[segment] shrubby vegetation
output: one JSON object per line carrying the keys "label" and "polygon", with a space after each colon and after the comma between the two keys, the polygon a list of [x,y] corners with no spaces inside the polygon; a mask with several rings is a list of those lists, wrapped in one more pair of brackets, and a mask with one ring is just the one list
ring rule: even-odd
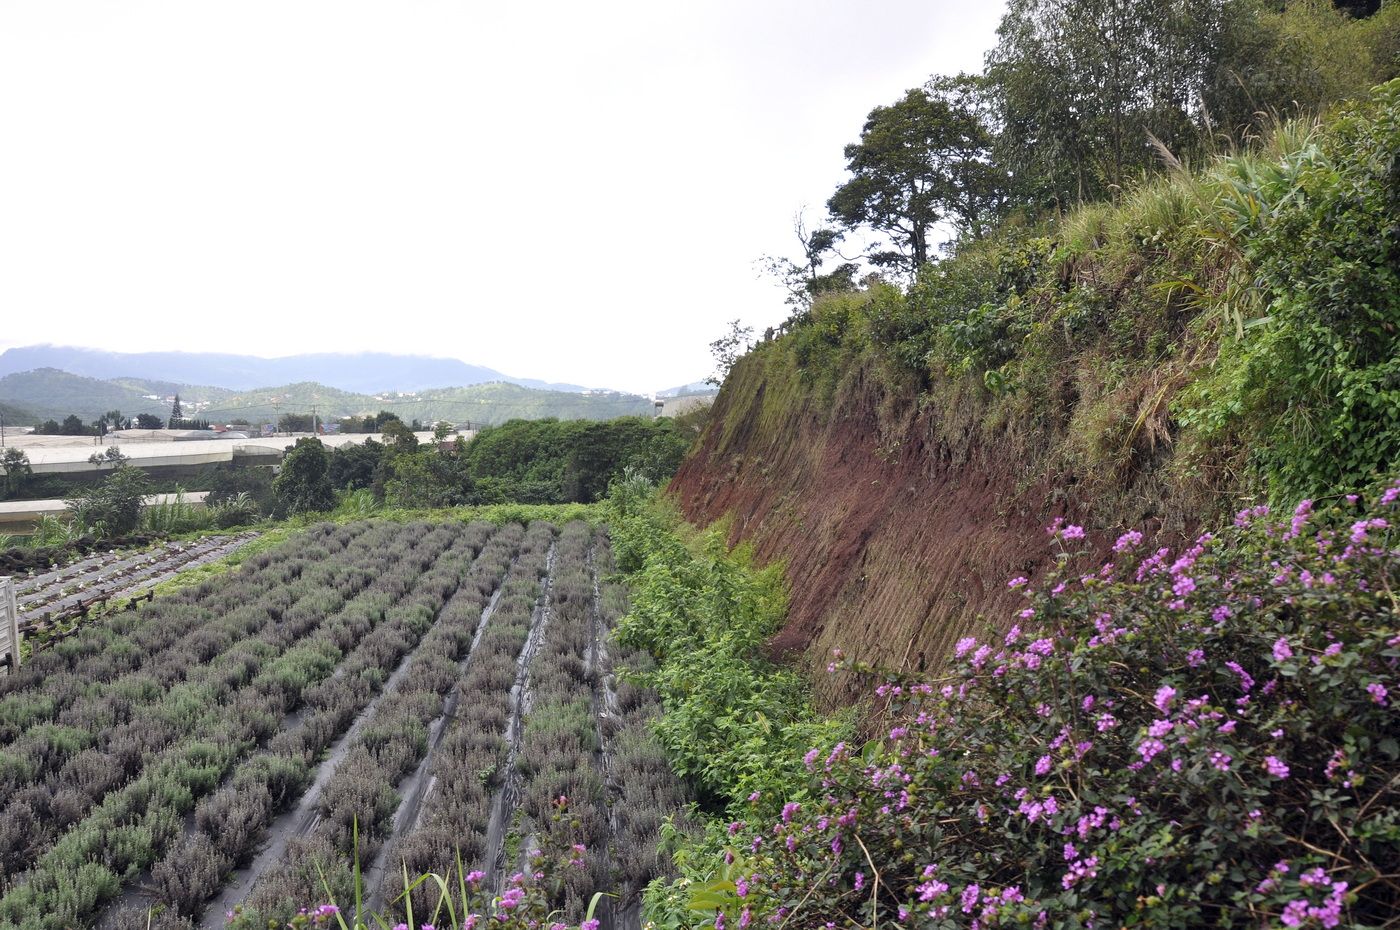
{"label": "shrubby vegetation", "polygon": [[906,290],[878,281],[857,292],[821,295],[784,338],[762,343],[739,366],[742,377],[763,366],[772,388],[763,403],[780,403],[785,372],[818,398],[830,398],[839,379],[862,369],[921,394],[942,419],[1017,438],[1027,451],[1083,478],[1085,498],[1107,493],[1142,470],[1170,462],[1166,480],[1203,498],[1242,488],[1261,488],[1276,500],[1357,488],[1400,457],[1400,407],[1394,385],[1400,323],[1400,236],[1392,219],[1400,182],[1392,167],[1400,143],[1400,82],[1390,83],[1324,121],[1283,123],[1258,149],[1219,158],[1197,175],[1182,170],[1126,191],[1115,204],[1085,205],[1058,220],[1007,222],[994,237],[960,243],[951,255],[922,268]]}
{"label": "shrubby vegetation", "polygon": [[122,463],[99,484],[86,489],[76,497],[68,501],[76,523],[100,536],[122,536],[134,530],[140,525],[143,499],[150,493],[150,483],[145,473],[138,468]]}
{"label": "shrubby vegetation", "polygon": [[[1275,517],[1263,505],[1240,512],[1232,525],[1179,552],[1144,549],[1142,533],[1126,532],[1114,548],[1113,561],[1085,574],[1069,568],[1085,532],[1059,522],[1046,541],[1062,550],[1061,570],[1037,585],[1011,578],[1029,592],[1017,626],[960,642],[949,676],[935,681],[889,680],[873,690],[886,732],[867,744],[816,742],[800,757],[807,774],[782,794],[780,810],[755,795],[751,810],[735,809],[723,866],[707,861],[673,899],[710,911],[714,926],[774,921],[793,926],[1216,926],[1388,926],[1400,905],[1397,809],[1400,755],[1393,697],[1400,684],[1400,630],[1392,590],[1400,579],[1394,529],[1399,483],[1325,507],[1307,500]],[[674,925],[698,920],[678,907],[657,917]]]}
{"label": "shrubby vegetation", "polygon": [[295,446],[287,453],[273,485],[273,492],[276,503],[276,515],[280,517],[327,511],[335,506],[334,490],[329,475],[328,455],[324,445],[314,437],[297,439]]}
{"label": "shrubby vegetation", "polygon": [[805,701],[805,687],[797,671],[769,660],[764,645],[784,617],[785,600],[779,564],[756,570],[746,550],[726,551],[720,527],[711,529],[685,544],[677,533],[679,519],[651,496],[651,484],[634,477],[617,484],[609,503],[609,523],[618,567],[627,574],[632,593],[629,611],[615,627],[620,645],[644,653],[650,661],[634,669],[635,681],[656,689],[665,712],[653,726],[676,771],[698,787],[711,811],[746,800],[751,793],[771,793],[793,783],[793,752],[845,733],[849,720],[819,721]]}
{"label": "shrubby vegetation", "polygon": [[672,418],[625,417],[607,421],[513,420],[499,426],[483,428],[470,443],[423,445],[395,419],[383,424],[385,442],[341,447],[328,453],[330,484],[338,491],[370,490],[378,501],[392,507],[413,508],[478,505],[592,503],[604,494],[610,481],[630,466],[661,480],[672,475],[695,437],[695,430]]}
{"label": "shrubby vegetation", "polygon": [[674,473],[694,437],[678,429],[676,421],[669,418],[651,419],[635,417],[605,421],[515,420],[497,427],[486,427],[467,448],[466,463],[473,478],[477,503],[521,502],[538,503],[594,502],[604,496],[610,482],[627,468],[638,470],[654,480],[664,480]]}

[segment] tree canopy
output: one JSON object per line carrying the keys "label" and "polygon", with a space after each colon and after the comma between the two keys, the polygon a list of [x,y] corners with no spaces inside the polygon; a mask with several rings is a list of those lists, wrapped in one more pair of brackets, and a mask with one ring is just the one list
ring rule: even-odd
{"label": "tree canopy", "polygon": [[977,238],[991,226],[1005,197],[1005,178],[990,159],[992,136],[988,123],[982,77],[967,75],[933,79],[927,86],[910,90],[897,103],[873,108],[862,130],[860,141],[847,146],[844,154],[852,177],[838,188],[826,204],[834,219],[845,228],[868,228],[887,240],[866,257],[877,266],[915,272],[930,260],[930,233],[942,221],[959,231]]}
{"label": "tree canopy", "polygon": [[276,502],[276,512],[279,517],[333,509],[336,503],[335,495],[329,474],[328,456],[324,445],[313,436],[299,439],[283,461],[281,469],[273,483],[273,491]]}

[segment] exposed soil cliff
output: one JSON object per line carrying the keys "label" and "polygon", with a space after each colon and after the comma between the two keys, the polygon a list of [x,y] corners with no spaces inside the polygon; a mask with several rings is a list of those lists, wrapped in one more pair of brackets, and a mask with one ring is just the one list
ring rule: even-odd
{"label": "exposed soil cliff", "polygon": [[836,646],[855,659],[914,669],[936,668],[962,634],[982,621],[1009,625],[1019,599],[1006,586],[1007,579],[1043,572],[1057,554],[1043,528],[1057,515],[1090,526],[1089,548],[1094,556],[1107,553],[1114,526],[1130,523],[1176,540],[1189,528],[1179,510],[1163,505],[1161,489],[1150,475],[1125,483],[1105,508],[1096,488],[1095,514],[1089,514],[1076,490],[1081,477],[1056,470],[1039,426],[1022,436],[1005,426],[990,430],[979,421],[976,399],[920,408],[916,391],[888,387],[868,369],[849,370],[843,383],[824,387],[807,383],[788,358],[780,340],[743,359],[726,382],[698,448],[682,466],[670,489],[688,519],[698,524],[732,518],[731,542],[751,541],[761,561],[784,560],[791,589],[789,621],[773,644],[784,651],[802,650],[817,664]]}

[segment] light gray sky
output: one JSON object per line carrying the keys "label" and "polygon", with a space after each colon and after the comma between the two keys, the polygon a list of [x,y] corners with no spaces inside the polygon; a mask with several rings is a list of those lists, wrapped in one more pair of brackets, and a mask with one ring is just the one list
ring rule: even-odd
{"label": "light gray sky", "polygon": [[857,139],[865,114],[935,73],[979,69],[1004,3],[957,0],[615,0],[497,3],[427,0],[168,0],[0,0],[0,348],[44,342],[116,349],[215,349],[262,355],[375,349],[456,357],[516,375],[648,392],[701,377],[711,369],[708,345],[735,316],[761,330],[787,316],[778,289],[756,276],[754,260],[764,253],[795,252],[790,216],[805,203],[819,220],[825,199],[844,176],[841,146]]}

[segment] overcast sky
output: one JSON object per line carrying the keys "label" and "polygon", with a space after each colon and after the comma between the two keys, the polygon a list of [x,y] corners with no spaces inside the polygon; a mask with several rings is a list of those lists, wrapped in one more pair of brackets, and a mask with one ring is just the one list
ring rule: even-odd
{"label": "overcast sky", "polygon": [[374,349],[455,357],[511,374],[647,392],[702,377],[711,369],[708,345],[737,316],[760,330],[786,317],[780,291],[756,275],[755,260],[764,253],[795,252],[790,216],[805,203],[813,220],[843,173],[842,145],[856,140],[866,112],[937,73],[979,69],[1004,4],[961,0],[614,0],[495,3],[423,0],[243,0],[229,1],[0,0],[0,348],[44,342],[116,349],[216,349],[268,356]]}

